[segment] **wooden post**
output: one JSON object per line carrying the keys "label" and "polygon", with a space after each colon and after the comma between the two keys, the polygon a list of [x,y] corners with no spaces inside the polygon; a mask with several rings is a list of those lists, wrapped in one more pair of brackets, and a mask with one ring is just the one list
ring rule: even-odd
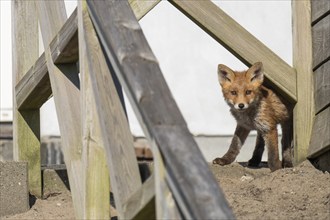
{"label": "wooden post", "polygon": [[62,148],[69,178],[73,202],[75,210],[75,216],[79,219],[84,218],[84,212],[85,202],[84,198],[85,188],[84,182],[85,178],[84,168],[81,160],[82,156],[82,148],[80,97],[80,85],[78,74],[75,63],[55,65],[52,58],[49,44],[68,18],[66,16],[64,1],[36,1],[36,6],[39,17],[40,24],[45,51],[45,56],[48,70],[58,118],[62,143]]}
{"label": "wooden post", "polygon": [[293,36],[293,66],[296,70],[297,74],[297,103],[294,109],[294,162],[297,164],[305,160],[308,153],[308,149],[311,137],[314,114],[313,80],[312,63],[312,49],[311,26],[311,5],[309,0],[304,1],[292,1]]}
{"label": "wooden post", "polygon": [[174,198],[174,196],[170,189],[166,180],[168,174],[167,174],[165,165],[160,152],[159,151],[155,145],[153,148],[154,163],[155,183],[156,201],[157,219],[190,219],[191,217],[192,216],[186,217],[188,216],[182,216],[179,211],[179,208]]}
{"label": "wooden post", "polygon": [[128,96],[148,138],[155,143],[162,155],[166,168],[166,179],[180,210],[186,218],[207,219],[232,218],[234,217],[221,191],[199,149],[189,131],[164,79],[158,64],[127,1],[117,0],[108,0],[106,1],[88,1],[87,5],[95,28],[105,53]]}
{"label": "wooden post", "polygon": [[[85,219],[110,219],[110,207],[109,203],[110,199],[110,193],[109,170],[107,165],[105,152],[99,120],[97,116],[96,103],[95,105],[89,70],[89,65],[85,40],[86,19],[90,19],[86,9],[86,1],[78,1],[78,22],[79,44],[79,54],[81,81],[81,96],[83,143],[83,161],[86,172],[86,177],[85,182],[86,186],[85,201]],[[90,25],[87,34],[90,34],[90,28],[94,28]]]}
{"label": "wooden post", "polygon": [[[13,148],[14,160],[21,161],[28,161],[28,166],[29,188],[31,194],[40,198],[42,195],[40,157],[40,121],[39,108],[27,109],[17,109],[16,96],[14,91],[13,100],[14,117],[13,120],[13,138],[14,136]],[[34,13],[34,2],[28,1],[22,1],[16,0],[12,2],[12,38],[13,48],[12,52],[13,60],[13,88],[15,88],[16,84],[20,81],[29,68],[34,64],[38,57],[39,53],[38,47],[39,43],[38,32],[38,20]]]}
{"label": "wooden post", "polygon": [[[104,145],[106,152],[108,165],[110,172],[111,188],[115,198],[116,206],[120,218],[124,218],[124,203],[137,191],[141,188],[142,184],[133,145],[133,138],[130,132],[128,123],[113,81],[110,73],[109,68],[103,53],[88,13],[85,1],[79,1],[79,8],[83,11],[79,12],[79,43],[81,63],[80,62],[81,71],[84,88],[83,94],[90,96],[89,104],[85,106],[87,112],[89,109],[93,115],[92,119],[98,122],[100,131],[94,134],[96,141],[100,141]],[[94,109],[88,108],[88,105],[98,107]],[[88,115],[83,117],[88,118]]]}

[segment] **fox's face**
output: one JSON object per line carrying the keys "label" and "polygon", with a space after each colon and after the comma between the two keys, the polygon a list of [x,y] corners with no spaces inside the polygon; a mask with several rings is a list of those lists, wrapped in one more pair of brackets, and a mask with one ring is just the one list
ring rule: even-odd
{"label": "fox's face", "polygon": [[246,71],[239,72],[231,70],[230,68],[222,64],[218,64],[218,76],[220,84],[221,85],[223,94],[226,101],[231,108],[242,111],[246,109],[258,99],[260,92],[260,88],[263,82],[262,63],[258,62],[253,65]]}

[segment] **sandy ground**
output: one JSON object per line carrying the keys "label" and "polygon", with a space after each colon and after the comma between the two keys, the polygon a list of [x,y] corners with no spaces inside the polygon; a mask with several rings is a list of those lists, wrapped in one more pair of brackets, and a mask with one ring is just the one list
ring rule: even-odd
{"label": "sandy ground", "polygon": [[[252,169],[244,166],[244,163],[236,163],[223,167],[216,165],[210,165],[211,169],[223,190],[230,205],[237,219],[300,219],[318,219],[330,220],[330,174],[317,170],[307,161],[294,168],[290,168],[281,170],[271,173],[268,168]],[[36,200],[35,203],[28,212],[12,216],[8,216],[2,219],[74,219],[73,208],[69,191],[51,195],[46,200]]]}
{"label": "sandy ground", "polygon": [[316,169],[307,161],[305,162],[294,168],[289,168],[276,171],[271,174],[268,168],[253,169],[245,167],[244,164],[233,163],[233,164],[223,167],[216,165],[211,165],[211,169],[223,190],[229,203],[232,208],[237,219],[277,219],[281,220],[288,219],[319,219],[330,220],[330,174],[322,172]]}

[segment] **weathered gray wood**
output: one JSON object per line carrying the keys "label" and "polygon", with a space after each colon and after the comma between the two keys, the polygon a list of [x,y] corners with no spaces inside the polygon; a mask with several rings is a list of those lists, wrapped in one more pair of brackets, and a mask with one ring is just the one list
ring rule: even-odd
{"label": "weathered gray wood", "polygon": [[325,15],[330,13],[330,1],[328,0],[312,0],[311,3],[311,7],[312,23],[314,24],[324,17]]}
{"label": "weathered gray wood", "polygon": [[330,59],[330,12],[328,15],[313,26],[312,30],[313,50],[313,69],[316,69],[325,62]]}
{"label": "weathered gray wood", "polygon": [[189,132],[186,124],[177,106],[163,77],[157,62],[127,1],[113,0],[110,1],[87,1],[88,8],[99,38],[115,72],[124,88],[146,133],[150,140],[155,141],[161,152],[165,162],[169,185],[181,210],[184,210],[185,217],[191,216],[196,219],[208,219],[233,218],[231,211],[218,185],[210,171],[196,143]]}
{"label": "weathered gray wood", "polygon": [[312,43],[310,5],[310,1],[292,1],[293,31],[293,66],[297,72],[297,102],[294,108],[294,161],[296,164],[306,160],[308,153],[308,149],[310,141],[313,123],[314,113],[313,77],[312,66]]}
{"label": "weathered gray wood", "polygon": [[[83,136],[83,162],[85,166],[86,177],[85,182],[86,186],[84,214],[84,219],[110,219],[110,207],[109,203],[110,199],[110,185],[109,170],[107,163],[100,125],[100,119],[98,118],[97,111],[98,106],[95,104],[94,97],[93,88],[91,80],[91,74],[89,70],[90,62],[90,56],[96,55],[86,49],[86,44],[91,44],[85,35],[93,35],[93,29],[92,25],[87,25],[89,18],[85,1],[78,1],[78,16],[79,48],[81,83],[81,97]],[[99,72],[95,74],[101,74]]]}
{"label": "weathered gray wood", "polygon": [[330,120],[330,107],[328,107],[328,108],[324,110],[316,116],[316,118],[313,127],[313,131],[311,140],[308,154],[310,159],[318,156],[327,151],[330,149]]}
{"label": "weathered gray wood", "polygon": [[292,102],[296,100],[296,73],[294,69],[287,64],[279,57],[229,16],[213,3],[209,0],[199,1],[170,0],[170,2],[189,18],[199,26],[246,65],[251,66],[254,62],[262,61],[264,65],[264,70],[269,84],[276,89]]}
{"label": "weathered gray wood", "polygon": [[[17,105],[19,109],[24,109],[39,108],[48,100],[51,95],[51,89],[46,62],[44,54],[42,54],[36,62],[18,83],[16,87]],[[52,58],[56,64],[65,63],[73,63],[78,61],[79,52],[78,43],[77,18],[77,11],[75,10],[54,38],[50,44],[50,47]],[[161,1],[158,0],[144,1],[130,0],[131,6],[138,19],[140,19]]]}
{"label": "weathered gray wood", "polygon": [[90,103],[86,103],[85,109],[88,105],[97,106],[92,119],[98,121],[100,129],[99,133],[95,132],[96,140],[99,140],[104,146],[107,156],[108,167],[110,168],[110,174],[111,186],[116,202],[116,208],[119,212],[119,216],[124,218],[124,210],[123,203],[127,201],[133,193],[137,191],[142,185],[137,162],[133,146],[133,137],[130,132],[129,125],[122,107],[106,61],[91,21],[88,14],[87,8],[85,8],[85,2],[79,2],[80,7],[82,7],[82,15],[79,16],[79,35],[81,36],[80,45],[81,51],[80,56],[85,58],[80,65],[82,75],[84,75],[83,80],[90,80],[84,89],[83,93],[91,93]]}
{"label": "weathered gray wood", "polygon": [[180,214],[178,205],[174,198],[174,196],[170,189],[166,180],[168,177],[166,176],[167,174],[163,159],[161,154],[157,146],[153,146],[154,150],[153,152],[154,156],[154,167],[155,181],[156,201],[157,219],[191,219],[191,216],[187,216],[185,217]]}
{"label": "weathered gray wood", "polygon": [[16,99],[18,109],[24,109],[39,108],[48,100],[52,93],[47,69],[45,57],[43,53],[42,55],[24,76],[15,87]]}
{"label": "weathered gray wood", "polygon": [[65,161],[67,168],[71,189],[76,218],[80,219],[84,217],[84,210],[85,202],[84,198],[85,192],[85,188],[84,181],[85,177],[83,164],[81,160],[82,155],[81,128],[80,102],[79,79],[75,64],[63,64],[56,66],[53,61],[49,45],[58,32],[62,27],[66,20],[66,15],[64,1],[36,1],[37,10],[39,18],[45,51],[45,55],[53,94],[58,118],[64,156]]}
{"label": "weathered gray wood", "polygon": [[[18,83],[15,88],[17,99],[17,105],[19,109],[39,108],[48,100],[52,93],[49,79],[47,66],[44,52],[35,63]],[[52,57],[55,63],[65,63],[76,62],[78,59],[78,45],[77,18],[77,14],[76,10],[75,10],[52,41],[50,44],[50,48]]]}
{"label": "weathered gray wood", "polygon": [[138,219],[142,220],[149,219],[156,219],[155,198],[155,186],[154,175],[151,175],[143,184],[141,188],[132,195],[123,205],[124,215],[123,213],[124,218],[122,219],[134,219],[138,220]]}
{"label": "weathered gray wood", "polygon": [[142,18],[151,10],[161,1],[159,0],[150,0],[146,1],[136,0],[129,0],[129,3],[137,19],[139,20]]}
{"label": "weathered gray wood", "polygon": [[[29,188],[31,194],[41,198],[42,195],[40,161],[40,117],[38,108],[34,108],[24,111],[18,111],[15,94],[13,97],[13,107],[14,111],[13,118],[13,148],[14,160],[23,161],[28,161],[28,166]],[[28,1],[12,1],[12,40],[13,48],[12,52],[13,60],[13,88],[20,81],[24,74],[37,59],[39,54],[38,47],[39,40],[38,35],[38,19],[33,15],[34,7],[34,2]]]}
{"label": "weathered gray wood", "polygon": [[321,66],[315,71],[314,72],[314,86],[315,94],[314,92],[315,106],[315,110],[316,114],[320,112],[321,110],[330,105],[330,60],[329,60]]}

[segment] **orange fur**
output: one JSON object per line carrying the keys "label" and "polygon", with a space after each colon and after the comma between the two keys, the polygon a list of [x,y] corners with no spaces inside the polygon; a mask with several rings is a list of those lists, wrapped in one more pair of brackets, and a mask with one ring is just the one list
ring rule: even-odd
{"label": "orange fur", "polygon": [[[221,64],[218,67],[218,75],[224,98],[230,107],[231,112],[237,121],[237,125],[233,139],[229,149],[223,157],[214,159],[212,163],[223,165],[232,163],[236,158],[246,138],[251,130],[257,130],[257,140],[255,149],[252,157],[249,161],[249,166],[258,166],[261,160],[265,144],[268,149],[268,165],[272,172],[283,167],[292,167],[291,153],[292,147],[292,122],[291,111],[273,91],[263,86],[263,81],[264,77],[262,69],[262,62],[257,62],[252,67],[245,71],[240,72],[231,70],[229,67]],[[283,136],[282,139],[282,165],[279,159],[278,142],[277,124],[281,124]]]}

